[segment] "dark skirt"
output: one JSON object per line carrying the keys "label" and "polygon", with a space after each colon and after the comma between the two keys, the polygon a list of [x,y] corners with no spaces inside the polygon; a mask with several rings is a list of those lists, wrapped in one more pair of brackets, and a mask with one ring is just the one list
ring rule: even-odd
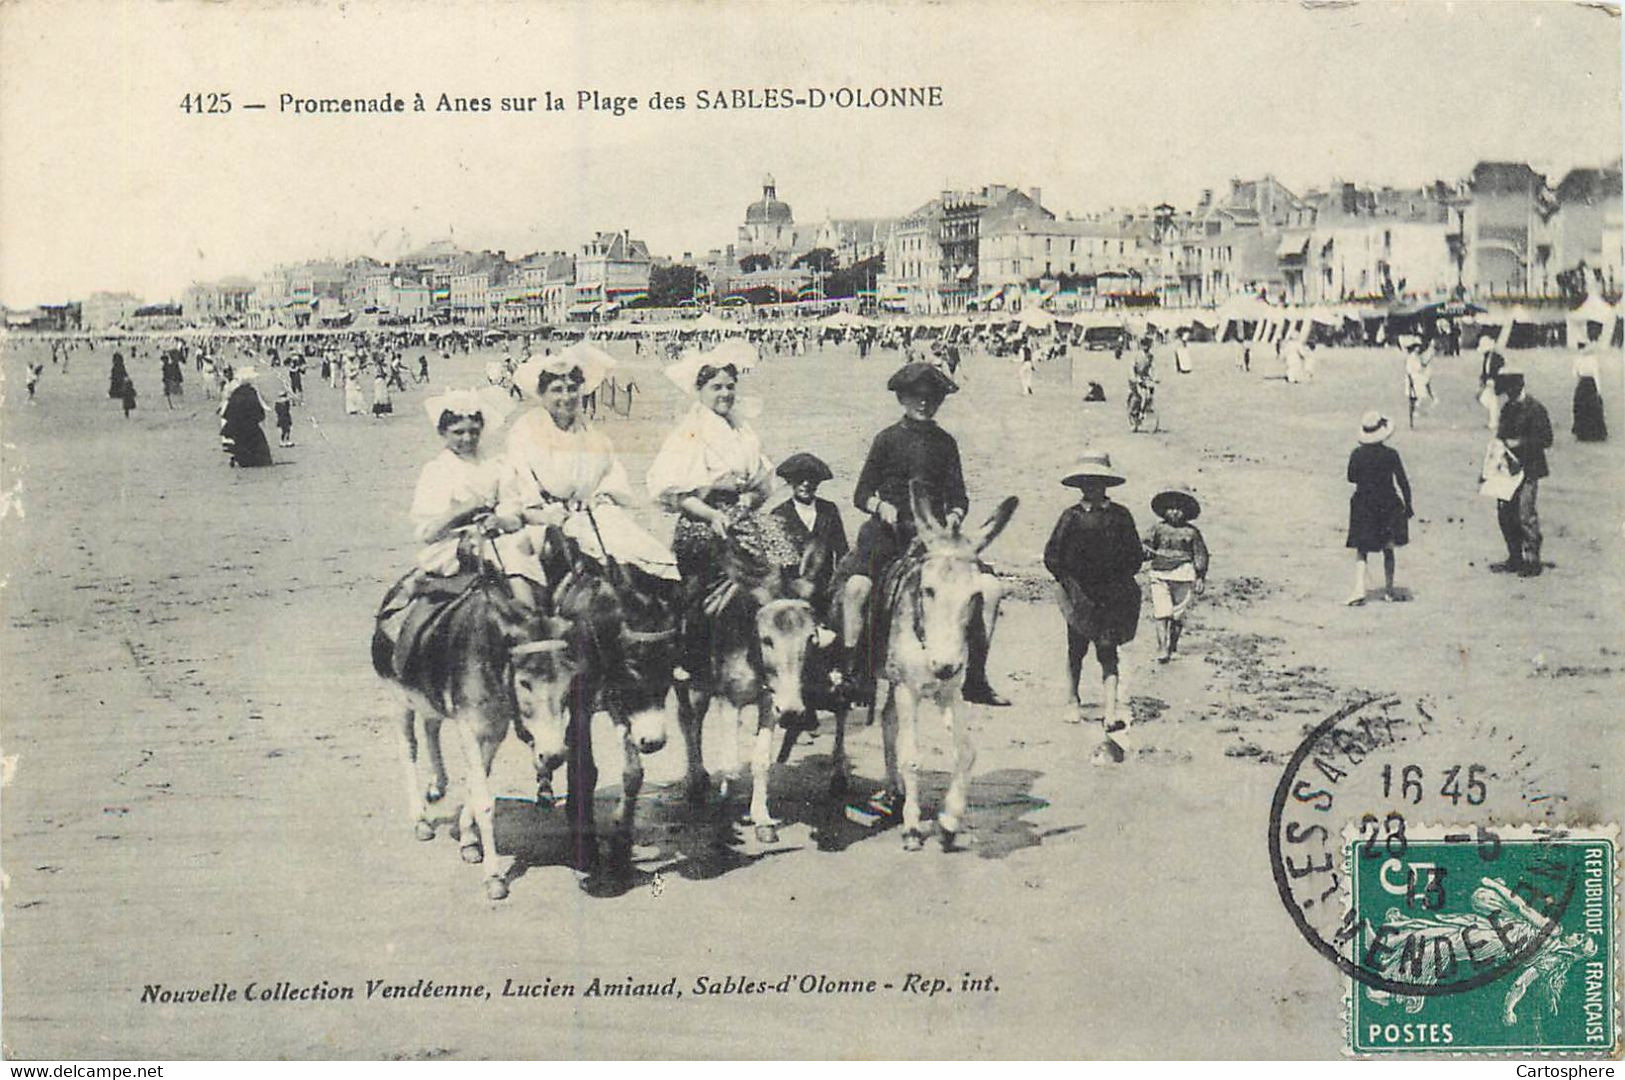
{"label": "dark skirt", "polygon": [[1577,440],[1587,442],[1605,441],[1608,436],[1604,412],[1604,404],[1594,378],[1584,375],[1578,379],[1573,398],[1573,422],[1572,431]]}
{"label": "dark skirt", "polygon": [[258,467],[271,465],[273,461],[266,436],[259,424],[249,424],[231,425],[222,431],[222,441],[234,464],[240,467]]}
{"label": "dark skirt", "polygon": [[1133,640],[1136,634],[1142,601],[1140,586],[1132,576],[1121,579],[1088,583],[1062,579],[1060,601],[1063,614],[1069,627],[1080,637],[1097,646],[1118,646]]}
{"label": "dark skirt", "polygon": [[1408,519],[1404,506],[1398,500],[1374,499],[1357,493],[1351,497],[1346,547],[1365,553],[1385,550],[1388,546],[1398,547],[1408,544]]}

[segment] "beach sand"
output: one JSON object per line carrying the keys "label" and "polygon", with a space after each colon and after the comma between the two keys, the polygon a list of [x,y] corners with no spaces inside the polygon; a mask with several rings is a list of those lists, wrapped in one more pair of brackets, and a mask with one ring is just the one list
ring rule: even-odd
{"label": "beach sand", "polygon": [[[774,774],[781,843],[765,848],[715,810],[697,816],[681,802],[681,737],[648,759],[634,888],[587,893],[558,861],[557,831],[522,802],[535,789],[523,755],[505,746],[493,774],[506,840],[537,858],[494,905],[448,835],[417,843],[403,805],[393,697],[369,669],[373,608],[413,555],[406,512],[418,468],[440,448],[417,391],[397,395],[395,418],[344,417],[341,394],[308,375],[291,448],[266,470],[228,469],[200,379],[189,366],[183,407],[165,409],[152,348],[130,367],[142,397],[128,423],[105,393],[109,348],[75,352],[68,376],[47,361],[34,406],[24,401],[24,361],[45,351],[15,344],[4,352],[3,666],[4,1048],[7,1057],[297,1057],[1336,1057],[1342,1044],[1342,976],[1300,938],[1277,897],[1265,847],[1270,796],[1305,728],[1362,694],[1429,695],[1446,712],[1508,741],[1459,746],[1549,796],[1529,817],[1611,822],[1625,809],[1619,700],[1625,679],[1625,403],[1618,355],[1603,361],[1612,443],[1578,445],[1568,433],[1572,376],[1559,351],[1517,353],[1558,434],[1540,499],[1551,571],[1536,580],[1489,574],[1503,552],[1492,503],[1475,492],[1486,432],[1470,355],[1435,364],[1439,407],[1408,432],[1398,350],[1322,350],[1318,379],[1290,386],[1262,358],[1242,374],[1236,345],[1196,345],[1194,375],[1160,372],[1161,434],[1129,435],[1121,401],[1127,364],[1098,352],[1040,366],[1036,396],[1020,396],[1015,365],[978,354],[938,419],[959,438],[975,517],[1016,493],[1021,509],[986,556],[1011,585],[990,668],[1011,709],[966,708],[978,748],[967,851],[904,854],[896,832],[852,826],[826,794],[831,720]],[[1123,664],[1136,722],[1124,765],[1091,767],[1100,726],[1063,723],[1064,636],[1041,548],[1072,493],[1057,478],[1084,445],[1107,450],[1129,483],[1112,491],[1145,530],[1160,485],[1193,484],[1213,565],[1175,664],[1156,666],[1149,606]],[[765,406],[756,426],[774,458],[809,449],[829,461],[849,533],[860,523],[849,496],[870,437],[898,413],[883,384],[901,354],[832,348],[765,361],[741,386]],[[1398,574],[1410,602],[1349,608],[1346,463],[1362,412],[1391,414],[1418,508]],[[226,985],[414,983],[484,984],[492,999],[142,1004],[143,988]],[[638,388],[632,418],[603,419],[637,484],[684,400],[648,357],[612,342]],[[883,994],[694,995],[695,977],[817,975],[894,984]],[[622,982],[629,976],[682,987],[683,999],[501,998],[503,984]],[[951,743],[930,718],[921,729],[930,806],[945,786]],[[860,793],[882,776],[878,724],[852,735]],[[482,383],[484,354],[432,362],[436,387]],[[598,719],[602,799],[618,786],[608,722]],[[900,991],[910,973],[944,979],[955,991],[932,998]],[[460,755],[448,744],[453,805],[462,793]],[[1107,386],[1108,403],[1080,403],[1089,378]],[[991,976],[998,990],[963,991],[963,976]]]}

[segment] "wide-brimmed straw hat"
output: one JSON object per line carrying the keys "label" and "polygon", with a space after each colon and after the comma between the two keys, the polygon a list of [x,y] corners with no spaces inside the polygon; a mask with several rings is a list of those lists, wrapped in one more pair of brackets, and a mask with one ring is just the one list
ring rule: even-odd
{"label": "wide-brimmed straw hat", "polygon": [[1076,460],[1060,481],[1065,485],[1080,488],[1091,482],[1098,482],[1105,486],[1116,486],[1125,482],[1125,478],[1114,472],[1109,454],[1102,451],[1084,451]]}
{"label": "wide-brimmed straw hat", "polygon": [[1372,410],[1365,413],[1362,418],[1360,431],[1358,437],[1360,443],[1365,444],[1378,443],[1384,441],[1391,436],[1394,430],[1392,420],[1378,411]]}
{"label": "wide-brimmed straw hat", "polygon": [[1183,509],[1185,521],[1193,521],[1199,517],[1201,512],[1200,504],[1190,487],[1177,485],[1165,489],[1154,495],[1151,501],[1152,511],[1162,517],[1168,507],[1177,506]]}
{"label": "wide-brimmed straw hat", "polygon": [[887,384],[888,391],[938,394],[944,396],[957,392],[959,388],[949,376],[933,364],[918,361],[907,363],[891,376]]}
{"label": "wide-brimmed straw hat", "polygon": [[785,459],[775,470],[777,475],[788,483],[794,484],[806,480],[810,480],[819,483],[832,479],[832,473],[827,464],[815,455],[807,452],[798,452]]}

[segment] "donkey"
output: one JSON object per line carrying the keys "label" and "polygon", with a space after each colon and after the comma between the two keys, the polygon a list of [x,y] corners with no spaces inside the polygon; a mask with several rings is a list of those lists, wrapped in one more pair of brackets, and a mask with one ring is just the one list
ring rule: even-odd
{"label": "donkey", "polygon": [[779,822],[769,813],[768,796],[775,733],[782,721],[804,712],[803,673],[810,646],[819,639],[818,624],[809,597],[814,590],[805,573],[817,554],[810,548],[798,577],[780,572],[747,584],[749,574],[729,559],[726,575],[704,600],[706,619],[690,627],[691,636],[709,631],[703,641],[690,641],[691,651],[705,653],[688,679],[678,683],[678,716],[687,747],[687,789],[690,802],[704,803],[709,794],[710,779],[703,765],[702,736],[705,717],[713,702],[722,705],[727,713],[722,746],[723,777],[719,795],[725,804],[740,780],[739,744],[744,708],[754,705],[756,722],[751,759],[752,783],[749,820],[760,843],[777,843]]}
{"label": "donkey", "polygon": [[570,567],[551,591],[554,608],[570,624],[571,656],[579,658],[569,699],[567,724],[537,735],[538,802],[552,802],[551,778],[560,763],[568,761],[566,811],[571,825],[572,865],[581,873],[595,869],[599,861],[593,800],[598,774],[592,748],[591,720],[597,711],[606,712],[620,733],[623,750],[622,787],[613,820],[610,848],[612,867],[625,868],[632,852],[635,802],[645,780],[641,756],[659,751],[667,742],[667,706],[677,662],[678,614],[675,596],[662,596],[653,578],[640,585],[634,573],[611,560],[604,567],[584,558],[575,544],[566,542]]}
{"label": "donkey", "polygon": [[[568,711],[567,698],[582,661],[571,645],[569,621],[534,612],[515,599],[493,575],[482,574],[423,619],[409,610],[398,638],[391,639],[382,613],[373,638],[374,669],[402,692],[401,745],[407,783],[408,807],[417,838],[426,841],[436,836],[426,805],[444,797],[447,781],[440,736],[443,719],[454,720],[469,774],[469,797],[459,812],[458,834],[464,861],[485,864],[487,897],[497,901],[509,895],[506,874],[498,863],[494,843],[494,799],[488,781],[492,762],[511,725],[522,740],[536,747],[535,733],[562,730]],[[417,721],[420,715],[432,774],[427,787],[419,781]]]}
{"label": "donkey", "polygon": [[[901,797],[904,850],[915,851],[923,848],[919,782],[918,716],[921,703],[930,702],[940,713],[957,749],[953,773],[937,822],[944,850],[952,850],[965,815],[970,774],[976,758],[967,725],[953,716],[967,669],[969,624],[979,605],[983,613],[994,609],[1002,586],[977,557],[1004,530],[1018,505],[1016,497],[1005,498],[983,524],[969,531],[938,516],[918,483],[909,485],[919,549],[904,556],[897,588],[872,594],[871,603],[890,602],[884,662],[880,674],[887,684],[881,722],[888,786],[870,801],[879,811],[890,813]],[[850,766],[845,754],[845,727],[849,713],[844,709],[837,713],[832,791],[845,790]]]}

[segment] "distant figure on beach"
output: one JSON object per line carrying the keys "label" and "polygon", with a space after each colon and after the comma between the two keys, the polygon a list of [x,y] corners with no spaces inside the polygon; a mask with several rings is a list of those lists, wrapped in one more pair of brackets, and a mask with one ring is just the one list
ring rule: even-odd
{"label": "distant figure on beach", "polygon": [[109,379],[108,397],[115,400],[122,399],[125,395],[125,386],[129,383],[129,378],[124,357],[122,352],[115,351],[111,360]]}
{"label": "distant figure on beach", "polygon": [[1305,381],[1309,378],[1302,340],[1293,337],[1280,346],[1280,354],[1284,363],[1286,381],[1291,384],[1297,384]]}
{"label": "distant figure on beach", "polygon": [[272,465],[272,459],[268,442],[261,426],[266,416],[266,407],[255,386],[256,370],[252,365],[245,365],[238,370],[221,406],[222,425],[221,430],[222,447],[229,453],[232,466],[255,467]]}
{"label": "distant figure on beach", "polygon": [[1577,440],[1583,442],[1600,442],[1608,439],[1603,400],[1598,389],[1600,377],[1598,352],[1589,348],[1589,342],[1581,341],[1573,365],[1576,384],[1573,399],[1572,432]]}
{"label": "distant figure on beach", "polygon": [[1495,380],[1505,366],[1505,360],[1501,353],[1494,348],[1495,343],[1493,338],[1486,338],[1481,346],[1481,370],[1479,376],[1479,389],[1478,400],[1486,410],[1489,430],[1494,433],[1498,428],[1501,401],[1495,387]]}
{"label": "distant figure on beach", "polygon": [[1413,339],[1405,344],[1406,356],[1406,389],[1409,427],[1413,429],[1419,403],[1425,401],[1431,413],[1438,403],[1431,385],[1432,345],[1419,339]]}
{"label": "distant figure on beach", "polygon": [[1177,342],[1173,352],[1176,372],[1180,374],[1190,374],[1193,370],[1189,348],[1188,334],[1184,331],[1180,331],[1177,337]]}
{"label": "distant figure on beach", "polygon": [[43,371],[43,364],[31,362],[28,366],[28,374],[26,380],[27,397],[30,404],[35,403],[36,386]]}
{"label": "distant figure on beach", "polygon": [[347,415],[360,415],[364,413],[366,405],[361,385],[361,363],[353,356],[344,361],[339,373],[344,389],[345,411]]}
{"label": "distant figure on beach", "polygon": [[1413,515],[1412,492],[1399,454],[1385,443],[1393,433],[1393,425],[1387,417],[1374,410],[1363,415],[1357,445],[1349,457],[1346,480],[1356,486],[1350,502],[1346,547],[1356,551],[1354,587],[1346,602],[1348,606],[1362,606],[1366,601],[1367,555],[1381,550],[1384,560],[1384,601],[1400,599],[1393,586],[1396,564],[1395,549],[1408,543],[1408,521]]}
{"label": "distant figure on beach", "polygon": [[181,359],[178,353],[171,352],[165,354],[161,363],[161,373],[163,392],[168,407],[173,410],[175,399],[183,397],[183,376]]}
{"label": "distant figure on beach", "polygon": [[1516,463],[1515,471],[1523,478],[1511,498],[1498,500],[1498,521],[1508,552],[1507,561],[1490,566],[1493,572],[1513,572],[1525,577],[1538,576],[1542,571],[1541,554],[1542,536],[1537,505],[1539,481],[1549,475],[1546,451],[1553,443],[1549,416],[1543,404],[1525,392],[1523,373],[1505,368],[1495,379],[1496,392],[1506,399],[1501,407],[1497,436]]}
{"label": "distant figure on beach", "polygon": [[291,436],[292,424],[292,401],[290,395],[287,391],[280,391],[274,403],[274,412],[279,433],[279,445],[284,448],[295,446]]}

